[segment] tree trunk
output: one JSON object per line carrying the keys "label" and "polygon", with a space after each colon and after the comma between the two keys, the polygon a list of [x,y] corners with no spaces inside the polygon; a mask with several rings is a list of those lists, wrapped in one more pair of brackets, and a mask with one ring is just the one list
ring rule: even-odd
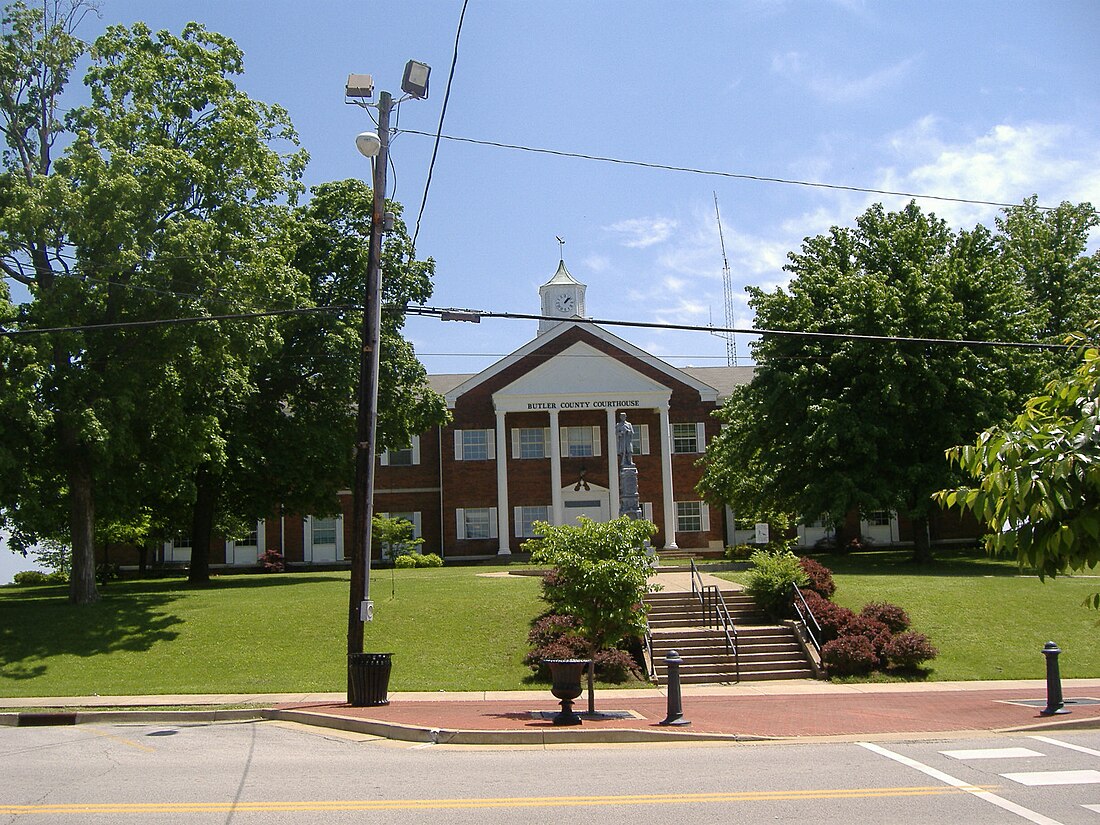
{"label": "tree trunk", "polygon": [[69,601],[77,605],[89,605],[99,601],[95,573],[95,535],[94,500],[91,473],[87,456],[74,444],[68,452],[69,458],[68,478],[70,503],[70,524],[72,548]]}
{"label": "tree trunk", "polygon": [[933,555],[931,547],[929,529],[929,519],[927,515],[911,517],[914,536],[913,561],[922,564],[930,564],[933,560]]}
{"label": "tree trunk", "polygon": [[215,507],[218,493],[217,479],[210,470],[209,465],[203,465],[196,472],[196,499],[193,512],[191,536],[191,557],[188,580],[192,584],[209,584],[209,565],[210,547],[212,538]]}

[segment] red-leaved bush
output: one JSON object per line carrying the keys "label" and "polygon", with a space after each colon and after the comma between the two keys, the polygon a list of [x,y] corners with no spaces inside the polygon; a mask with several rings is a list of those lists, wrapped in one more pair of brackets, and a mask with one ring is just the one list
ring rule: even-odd
{"label": "red-leaved bush", "polygon": [[877,658],[881,658],[883,649],[892,636],[889,629],[883,622],[855,614],[842,629],[840,638],[846,638],[852,636],[862,636],[870,642]]}
{"label": "red-leaved bush", "polygon": [[826,599],[812,590],[803,595],[821,630],[822,642],[830,641],[839,637],[848,623],[856,617],[855,613],[849,609],[836,604]]}
{"label": "red-leaved bush", "polygon": [[863,675],[871,672],[880,662],[871,642],[863,635],[852,635],[839,638],[828,642],[822,647],[821,654],[822,662],[830,676],[851,675]]}
{"label": "red-leaved bush", "polygon": [[801,589],[805,592],[807,590],[813,591],[827,599],[831,598],[835,592],[836,586],[831,571],[826,567],[815,560],[807,557],[799,557],[799,564],[808,576],[809,582]]}
{"label": "red-leaved bush", "polygon": [[906,611],[899,606],[884,602],[872,602],[865,605],[860,612],[861,616],[879,621],[886,625],[892,634],[900,633],[909,629],[910,625],[910,619]]}
{"label": "red-leaved bush", "polygon": [[911,631],[895,634],[884,646],[883,655],[889,667],[900,669],[910,669],[938,655],[938,651],[924,634]]}

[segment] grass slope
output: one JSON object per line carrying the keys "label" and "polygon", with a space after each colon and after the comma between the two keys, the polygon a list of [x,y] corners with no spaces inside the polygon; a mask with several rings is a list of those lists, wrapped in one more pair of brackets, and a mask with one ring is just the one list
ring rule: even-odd
{"label": "grass slope", "polygon": [[[1046,641],[1056,641],[1063,652],[1059,661],[1062,678],[1100,677],[1100,630],[1097,626],[1100,615],[1081,606],[1086,596],[1100,589],[1100,577],[1060,577],[1042,582],[1035,576],[1021,575],[1015,563],[941,550],[935,563],[927,567],[912,564],[909,551],[872,551],[843,556],[822,555],[814,558],[833,570],[837,588],[834,601],[857,611],[870,601],[886,601],[900,605],[909,613],[914,629],[927,635],[939,650],[939,656],[929,664],[931,680],[1026,679],[1045,678],[1045,658],[1040,652]],[[743,572],[729,577],[744,581]]]}
{"label": "grass slope", "polygon": [[[68,605],[65,587],[0,588],[0,697],[187,693],[337,691],[345,689],[346,634],[349,584],[347,572],[273,575],[229,575],[218,577],[208,588],[192,589],[180,580],[122,581],[103,587],[101,603],[84,609]],[[521,664],[530,619],[541,610],[536,577],[479,577],[487,568],[379,571],[371,579],[376,618],[366,631],[366,650],[394,653],[391,690],[489,690],[522,688],[528,672]]]}

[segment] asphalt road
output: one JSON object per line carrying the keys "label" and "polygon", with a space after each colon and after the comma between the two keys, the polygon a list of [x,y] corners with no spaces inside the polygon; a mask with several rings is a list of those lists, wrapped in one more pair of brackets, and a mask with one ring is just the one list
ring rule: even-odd
{"label": "asphalt road", "polygon": [[27,823],[390,823],[601,823],[674,822],[961,823],[1037,823],[1041,825],[1100,825],[1100,732],[952,739],[821,743],[737,744],[725,743],[534,748],[416,745],[273,722],[206,725],[89,725],[41,728],[0,728],[0,822]]}

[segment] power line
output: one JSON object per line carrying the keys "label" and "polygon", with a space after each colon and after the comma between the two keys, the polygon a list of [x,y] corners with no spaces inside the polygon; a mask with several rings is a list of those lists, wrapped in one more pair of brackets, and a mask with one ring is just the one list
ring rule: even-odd
{"label": "power line", "polygon": [[[804,180],[757,175],[633,160],[576,152],[449,135],[438,135],[408,128],[405,133],[470,144],[578,159],[660,170],[778,184],[902,197],[906,198],[1009,208],[1019,207],[1019,204],[968,198],[908,192]],[[1036,210],[1051,211],[1054,207],[1036,205]]]}
{"label": "power line", "polygon": [[[976,347],[997,347],[1027,349],[1070,349],[1074,345],[1037,342],[890,336],[775,329],[724,327],[611,319],[571,318],[569,323],[597,326],[611,326],[670,331],[741,334],[768,336],[783,336],[807,339]],[[120,329],[220,321],[248,320],[257,318],[317,314],[342,314],[363,311],[361,307],[346,304],[317,307],[179,318],[145,320],[46,328],[29,328],[14,330],[0,330],[0,338],[53,333],[108,331]],[[479,323],[481,318],[497,318],[507,320],[561,321],[560,316],[409,305],[403,308],[405,314]],[[403,307],[390,305],[383,310],[401,311]]]}
{"label": "power line", "polygon": [[424,213],[429,189],[431,184],[445,117],[447,109],[458,56],[459,42],[465,13],[469,0],[464,0],[460,14],[456,32],[451,64],[432,153],[427,174],[423,196],[416,222],[411,245],[414,251],[420,229],[421,221]]}

